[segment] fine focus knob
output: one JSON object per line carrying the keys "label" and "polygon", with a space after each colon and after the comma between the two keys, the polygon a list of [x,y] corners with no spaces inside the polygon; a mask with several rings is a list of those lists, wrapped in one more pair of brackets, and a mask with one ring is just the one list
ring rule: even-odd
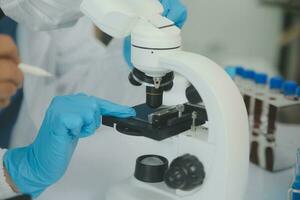
{"label": "fine focus knob", "polygon": [[179,189],[185,191],[189,191],[194,189],[197,187],[202,185],[205,178],[205,173],[203,164],[198,160],[198,158],[192,155],[188,154],[182,156],[177,158],[171,163],[170,167],[167,171],[164,178],[165,182],[170,188],[175,189]]}
{"label": "fine focus knob", "polygon": [[200,95],[196,89],[193,85],[190,85],[186,90],[186,97],[190,103],[194,104],[201,103],[202,101],[202,99]]}
{"label": "fine focus knob", "polygon": [[140,157],[136,160],[135,175],[134,173],[135,178],[143,182],[152,183],[164,182],[164,175],[166,171],[168,168],[168,160],[165,158],[161,156],[155,155],[145,155]]}

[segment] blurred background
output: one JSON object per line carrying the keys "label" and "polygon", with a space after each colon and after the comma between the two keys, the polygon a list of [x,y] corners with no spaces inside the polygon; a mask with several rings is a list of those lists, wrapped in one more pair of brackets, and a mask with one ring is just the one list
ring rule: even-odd
{"label": "blurred background", "polygon": [[300,12],[299,6],[300,0],[228,0],[224,1],[214,0],[205,1],[193,0],[183,0],[190,11],[189,19],[184,30],[184,49],[202,54],[212,59],[222,66],[235,65],[240,65],[273,74],[281,73],[285,78],[300,81],[300,61],[299,57],[300,53],[299,44],[300,22],[299,18]]}
{"label": "blurred background", "polygon": [[184,30],[184,48],[207,56],[222,65],[241,64],[246,66],[260,68],[275,67],[277,60],[279,44],[278,43],[281,32],[282,18],[282,11],[278,8],[264,5],[258,0],[228,0],[224,1],[214,0],[204,1],[188,0],[184,0],[190,11],[189,19]]}
{"label": "blurred background", "polygon": [[[248,68],[251,68],[268,73],[271,75],[281,73],[288,78],[294,78],[289,76],[296,74],[292,68],[296,66],[296,59],[292,55],[297,53],[297,47],[299,42],[300,24],[297,19],[299,4],[293,2],[299,2],[299,0],[228,0],[224,1],[212,0],[182,0],[188,8],[189,12],[188,20],[183,30],[183,49],[194,52],[208,57],[224,67],[231,65],[242,65]],[[103,35],[100,31],[99,36],[106,43],[110,42],[110,37]],[[287,65],[293,65],[292,67]]]}

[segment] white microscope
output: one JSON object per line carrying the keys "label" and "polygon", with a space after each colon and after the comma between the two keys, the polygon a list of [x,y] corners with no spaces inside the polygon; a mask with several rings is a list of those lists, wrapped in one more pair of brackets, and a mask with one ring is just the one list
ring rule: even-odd
{"label": "white microscope", "polygon": [[[131,34],[132,48],[132,62],[135,67],[129,78],[133,84],[146,86],[146,104],[149,109],[159,109],[146,116],[145,122],[138,121],[115,121],[110,123],[119,131],[129,135],[140,135],[163,142],[172,137],[178,137],[178,158],[173,161],[169,167],[167,159],[158,155],[145,155],[137,159],[135,176],[128,174],[129,178],[111,188],[107,194],[107,200],[201,200],[242,200],[245,190],[247,181],[249,157],[249,129],[246,111],[242,98],[236,86],[222,68],[207,58],[193,53],[186,52],[181,50],[181,30],[175,26],[173,22],[160,15],[164,10],[158,0],[84,0],[81,6],[82,12],[93,20],[96,25],[103,31],[114,37],[124,37]],[[172,92],[174,73],[181,75],[195,88],[203,101],[183,104],[160,110],[163,100],[163,92],[168,91]],[[159,129],[161,124],[169,125],[168,129]],[[133,132],[135,126],[139,126],[139,131]],[[206,129],[203,125],[202,121],[206,121]],[[152,129],[156,122],[156,129]],[[144,123],[144,127],[138,123]]]}

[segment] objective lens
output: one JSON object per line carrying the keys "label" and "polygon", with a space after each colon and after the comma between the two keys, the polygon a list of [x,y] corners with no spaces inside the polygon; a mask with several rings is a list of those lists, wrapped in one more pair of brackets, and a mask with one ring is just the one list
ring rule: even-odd
{"label": "objective lens", "polygon": [[146,87],[146,102],[149,107],[153,108],[157,108],[161,106],[162,105],[163,97],[163,89],[161,88],[157,89],[153,87]]}

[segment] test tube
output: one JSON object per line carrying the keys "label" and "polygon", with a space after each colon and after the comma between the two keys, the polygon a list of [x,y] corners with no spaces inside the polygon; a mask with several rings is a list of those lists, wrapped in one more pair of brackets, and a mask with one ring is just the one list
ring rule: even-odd
{"label": "test tube", "polygon": [[297,161],[295,171],[295,176],[294,181],[291,188],[289,192],[290,200],[299,200],[300,198],[300,149],[298,149],[297,154]]}
{"label": "test tube", "polygon": [[295,81],[286,81],[283,86],[283,92],[286,99],[294,101],[296,100],[297,84]]}
{"label": "test tube", "polygon": [[260,128],[261,122],[261,118],[263,113],[264,103],[261,99],[258,98],[265,96],[263,95],[266,95],[266,86],[268,78],[267,74],[261,73],[257,73],[255,76],[256,87],[256,91],[255,95],[256,97],[254,107],[254,128]]}
{"label": "test tube", "polygon": [[[281,90],[284,80],[282,77],[278,76],[274,77],[272,77],[270,81],[269,92],[270,92],[269,96],[270,100],[276,100],[281,94]],[[276,125],[275,127],[277,112],[277,107],[271,104],[269,104],[268,119],[267,133],[269,134],[273,134],[275,133]],[[272,141],[271,137],[269,142],[272,142],[271,139]]]}
{"label": "test tube", "polygon": [[284,82],[284,79],[280,76],[274,76],[276,77],[272,77],[270,80],[269,91],[270,89],[270,100],[276,100],[276,99],[281,92],[282,87]]}
{"label": "test tube", "polygon": [[255,76],[256,74],[254,70],[245,70],[244,69],[243,76],[245,80],[245,89],[250,90],[252,90],[254,88],[255,84]]}
{"label": "test tube", "polygon": [[255,87],[255,82],[254,80],[256,72],[252,70],[244,70],[243,76],[244,78],[244,93],[243,97],[246,107],[248,114],[251,120],[251,116],[253,116],[254,102],[253,97],[252,99],[251,92],[252,94]]}
{"label": "test tube", "polygon": [[297,160],[295,174],[296,172],[296,180],[297,178],[299,182],[300,180],[300,147],[297,152]]}
{"label": "test tube", "polygon": [[[261,125],[261,117],[263,110],[263,101],[258,97],[262,97],[265,94],[266,90],[266,86],[268,77],[266,74],[262,73],[256,73],[254,78],[256,85],[255,83],[254,110],[253,115],[250,119],[250,123],[252,127],[253,125],[252,136],[253,138],[257,138],[259,136],[259,132],[257,132],[257,129],[259,129]],[[259,152],[259,145],[258,141],[254,139],[251,143],[251,147],[250,158],[251,162],[252,162],[256,164],[260,166],[261,162],[258,156]]]}
{"label": "test tube", "polygon": [[236,75],[234,79],[237,85],[240,89],[243,87],[243,81],[244,83],[243,79],[244,80],[243,76],[245,69],[241,66],[237,66],[236,69]]}
{"label": "test tube", "polygon": [[300,85],[297,89],[297,99],[300,100]]}

